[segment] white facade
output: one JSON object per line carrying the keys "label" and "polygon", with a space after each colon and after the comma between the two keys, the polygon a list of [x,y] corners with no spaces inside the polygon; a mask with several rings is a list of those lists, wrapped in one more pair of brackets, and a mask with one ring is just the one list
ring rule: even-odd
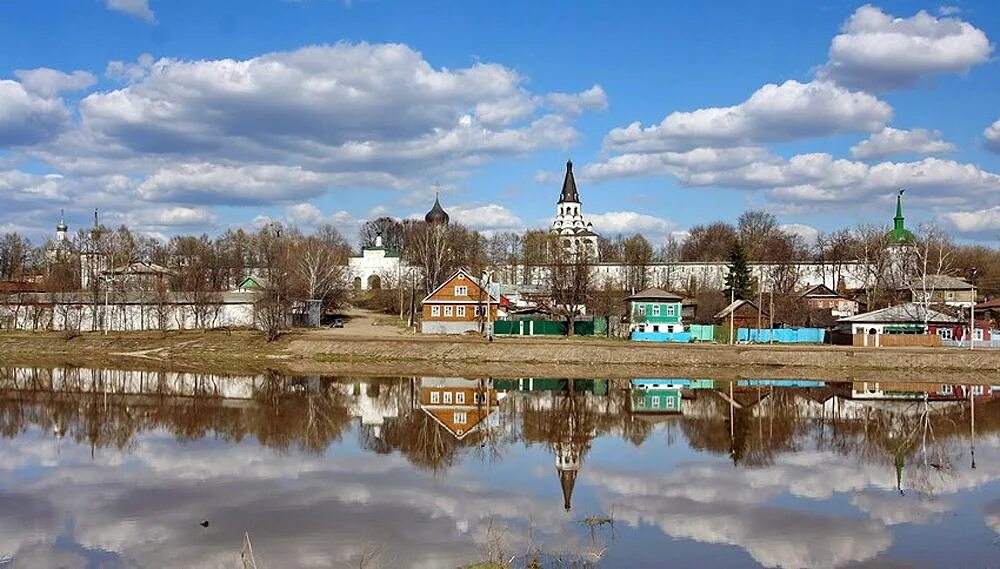
{"label": "white facade", "polygon": [[382,237],[378,236],[374,247],[364,247],[360,256],[352,256],[349,260],[349,276],[356,290],[368,290],[386,288],[396,288],[402,278],[410,278],[413,268],[406,264],[396,252],[384,247]]}

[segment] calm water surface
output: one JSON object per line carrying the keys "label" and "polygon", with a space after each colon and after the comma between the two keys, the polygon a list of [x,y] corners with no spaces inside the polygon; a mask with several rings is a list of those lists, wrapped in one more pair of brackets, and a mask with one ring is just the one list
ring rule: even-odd
{"label": "calm water surface", "polygon": [[388,567],[453,568],[497,558],[521,568],[537,560],[543,567],[1000,567],[1000,387],[885,383],[646,380],[629,381],[534,379],[221,377],[120,371],[0,369],[0,568],[206,567],[239,568],[249,535],[257,568]]}

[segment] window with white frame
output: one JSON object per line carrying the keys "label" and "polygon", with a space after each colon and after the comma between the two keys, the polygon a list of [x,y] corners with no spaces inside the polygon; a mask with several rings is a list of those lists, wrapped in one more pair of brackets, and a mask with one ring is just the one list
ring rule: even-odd
{"label": "window with white frame", "polygon": [[456,307],[456,313],[457,317],[464,318],[466,315],[466,307],[464,306],[460,306]]}
{"label": "window with white frame", "polygon": [[464,425],[468,423],[468,418],[466,412],[455,412],[453,415],[453,421],[455,424]]}
{"label": "window with white frame", "polygon": [[937,335],[945,340],[953,340],[953,330],[950,328],[937,328]]}
{"label": "window with white frame", "polygon": [[660,408],[660,397],[658,396],[652,396],[651,398],[652,408],[656,409]]}
{"label": "window with white frame", "polygon": [[430,394],[430,400],[431,404],[439,404],[440,402],[440,392],[436,391],[431,391]]}
{"label": "window with white frame", "polygon": [[638,304],[637,311],[638,315],[643,316],[645,316],[646,312],[646,307],[644,304],[640,304],[639,306]]}
{"label": "window with white frame", "polygon": [[455,402],[460,405],[465,404],[465,393],[463,392],[457,392],[455,395]]}
{"label": "window with white frame", "polygon": [[674,406],[674,396],[667,396],[665,399],[665,407],[669,409],[673,408]]}
{"label": "window with white frame", "polygon": [[974,331],[973,337],[975,341],[983,341],[984,339],[984,330],[981,328],[976,328]]}
{"label": "window with white frame", "polygon": [[980,396],[984,395],[985,391],[985,385],[973,385],[971,388],[972,396]]}
{"label": "window with white frame", "polygon": [[481,306],[476,306],[474,309],[474,315],[477,317],[483,316],[485,313],[485,307]]}
{"label": "window with white frame", "polygon": [[484,401],[482,394],[478,392],[474,392],[473,403],[479,405],[477,404],[482,404]]}
{"label": "window with white frame", "polygon": [[432,306],[431,309],[431,313],[432,317],[440,317],[441,313],[440,306]]}
{"label": "window with white frame", "polygon": [[444,309],[444,316],[449,318],[454,316],[453,315],[453,307],[451,306],[445,306]]}
{"label": "window with white frame", "polygon": [[954,386],[949,384],[950,385],[942,385],[941,394],[944,395],[953,395],[954,391]]}
{"label": "window with white frame", "polygon": [[673,305],[667,305],[666,308],[666,316],[669,317],[674,317],[676,314],[676,307]]}
{"label": "window with white frame", "polygon": [[455,296],[468,296],[468,286],[462,285],[458,286],[455,286],[454,291]]}
{"label": "window with white frame", "polygon": [[659,304],[654,304],[652,307],[652,316],[656,317],[660,316],[661,308]]}
{"label": "window with white frame", "polygon": [[445,391],[443,394],[443,400],[444,404],[451,404],[453,401],[453,394],[449,391]]}

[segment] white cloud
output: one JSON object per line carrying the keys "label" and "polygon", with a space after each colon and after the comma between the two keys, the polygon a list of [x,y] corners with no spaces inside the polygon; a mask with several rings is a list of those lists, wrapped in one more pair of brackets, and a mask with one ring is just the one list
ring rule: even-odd
{"label": "white cloud", "polygon": [[1000,120],[998,120],[984,130],[985,147],[992,152],[1000,153]]}
{"label": "white cloud", "polygon": [[678,225],[671,220],[637,212],[627,211],[611,211],[600,214],[586,214],[587,219],[594,224],[594,230],[602,236],[609,237],[619,234],[628,235],[639,233],[646,237],[649,241],[655,245],[665,242],[672,234],[678,230]]}
{"label": "white cloud", "polygon": [[217,217],[211,210],[201,207],[190,207],[174,206],[176,207],[159,208],[143,210],[131,213],[129,217],[130,222],[140,227],[149,228],[208,226],[214,225],[217,221]]}
{"label": "white cloud", "polygon": [[580,93],[550,93],[545,98],[548,105],[555,110],[562,113],[572,115],[580,115],[584,110],[605,111],[608,107],[608,99],[603,87],[599,85],[595,85],[590,88]]}
{"label": "white cloud", "polygon": [[523,220],[504,206],[495,204],[487,204],[485,205],[462,205],[452,206],[447,209],[452,219],[467,227],[489,233],[501,231],[521,231],[526,227]]}
{"label": "white cloud", "polygon": [[819,230],[811,226],[803,224],[783,224],[778,228],[787,233],[799,236],[807,245],[814,245],[816,242],[819,234]]}
{"label": "white cloud", "polygon": [[155,15],[149,6],[149,0],[106,0],[106,7],[111,10],[121,12],[126,14],[143,20],[147,22],[152,23],[156,21]]}
{"label": "white cloud", "polygon": [[43,97],[53,97],[64,91],[73,91],[88,88],[96,82],[96,78],[91,73],[79,70],[68,73],[53,69],[43,67],[29,70],[15,70],[15,75],[19,78],[24,89]]}
{"label": "white cloud", "polygon": [[864,160],[878,159],[897,154],[922,154],[926,155],[946,153],[956,150],[955,144],[940,140],[941,135],[940,131],[931,131],[924,129],[903,130],[887,127],[880,132],[873,134],[850,149],[851,154],[855,159]]}
{"label": "white cloud", "polygon": [[942,73],[963,74],[975,65],[987,62],[994,48],[983,31],[962,20],[947,17],[937,18],[922,10],[910,18],[897,18],[885,13],[878,7],[866,5],[859,8],[842,26],[842,33],[834,38],[829,51],[829,61],[819,72],[819,77],[830,79],[847,86],[872,90],[891,90],[911,86],[924,77]]}
{"label": "white cloud", "polygon": [[525,153],[540,148],[562,148],[579,136],[561,115],[535,115],[534,96],[522,89],[523,77],[502,65],[483,63],[456,70],[435,69],[415,50],[400,44],[375,45],[342,43],[267,54],[245,60],[185,61],[161,58],[147,67],[141,60],[136,68],[116,61],[107,72],[133,79],[124,89],[92,94],[80,102],[81,121],[89,138],[107,143],[123,152],[165,155],[184,154],[199,159],[294,161],[315,170],[355,170],[369,168],[402,173],[478,163],[496,155]]}
{"label": "white cloud", "polygon": [[943,220],[955,230],[962,233],[992,233],[995,240],[1000,234],[1000,206],[993,207],[976,211],[963,211],[947,213],[942,216]]}
{"label": "white cloud", "polygon": [[159,170],[136,186],[138,193],[145,201],[210,202],[233,204],[271,203],[318,196],[325,190],[328,180],[326,176],[297,167],[271,166],[252,166],[230,167],[207,163],[194,164],[184,164],[174,168]]}
{"label": "white cloud", "polygon": [[105,70],[105,75],[109,78],[129,82],[138,81],[146,76],[154,63],[154,59],[152,55],[148,53],[143,53],[137,59],[135,63],[131,63],[118,60],[113,60],[108,63]]}
{"label": "white cloud", "polygon": [[645,152],[686,151],[700,147],[741,146],[796,140],[852,132],[875,132],[881,130],[892,115],[891,107],[868,93],[850,91],[829,82],[817,81],[804,84],[790,79],[781,85],[771,84],[763,86],[746,101],[736,106],[705,108],[690,112],[673,112],[659,124],[645,128],[637,121],[627,127],[614,129],[605,138],[604,145],[607,150],[621,152]]}
{"label": "white cloud", "polygon": [[40,96],[29,91],[21,83],[10,80],[0,80],[0,148],[6,147],[37,144],[53,137],[70,125],[70,112],[59,98]]}
{"label": "white cloud", "polygon": [[344,236],[350,241],[358,233],[364,220],[357,218],[348,212],[341,210],[328,215],[315,205],[310,203],[301,203],[289,206],[285,210],[285,218],[291,225],[295,225],[305,229],[309,229],[326,224],[332,225]]}
{"label": "white cloud", "polygon": [[962,13],[962,9],[956,6],[948,5],[939,6],[938,11],[939,15],[946,16],[956,15],[957,14]]}

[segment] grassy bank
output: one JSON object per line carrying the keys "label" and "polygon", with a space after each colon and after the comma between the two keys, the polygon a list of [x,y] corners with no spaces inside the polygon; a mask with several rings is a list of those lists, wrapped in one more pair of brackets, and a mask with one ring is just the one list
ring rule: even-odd
{"label": "grassy bank", "polygon": [[291,333],[270,344],[260,334],[248,331],[212,332],[85,334],[68,340],[55,333],[0,333],[0,365],[102,367],[183,371],[226,374],[275,372],[312,375],[431,375],[519,377],[709,377],[720,378],[753,377],[863,380],[992,381],[1000,371],[1000,353],[940,348],[874,349],[826,346],[756,346],[645,344],[595,338],[500,338],[491,344],[479,338],[407,335],[387,336],[344,335],[333,329]]}
{"label": "grassy bank", "polygon": [[261,334],[247,331],[219,332],[184,331],[174,332],[87,333],[68,339],[57,333],[43,332],[0,332],[0,365],[52,367],[60,366],[124,368],[128,369],[184,371],[225,374],[258,373],[271,369],[282,370],[282,361],[288,357],[284,352],[294,335],[287,336],[275,343],[267,343]]}

